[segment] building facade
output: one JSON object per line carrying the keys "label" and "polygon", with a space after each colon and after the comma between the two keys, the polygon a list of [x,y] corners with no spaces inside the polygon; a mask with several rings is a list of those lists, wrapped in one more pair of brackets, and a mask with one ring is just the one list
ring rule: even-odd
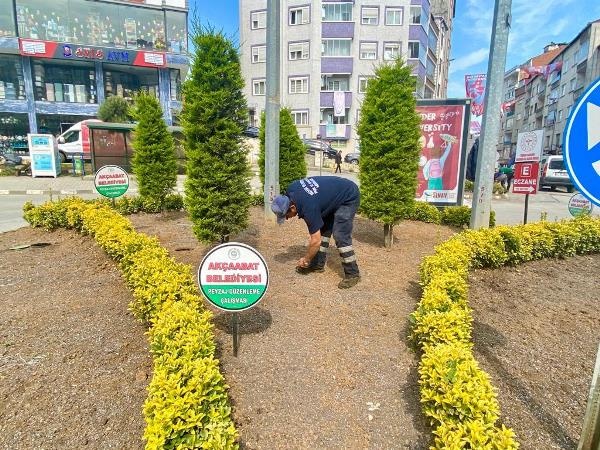
{"label": "building facade", "polygon": [[155,94],[160,99],[166,123],[173,124],[175,114],[181,108],[180,87],[188,69],[189,61],[187,54],[187,0],[0,0],[0,139],[6,148],[13,141],[23,139],[27,133],[46,132],[57,134],[70,124],[96,116],[99,105],[109,96],[116,95],[131,99],[136,91],[145,90]]}
{"label": "building facade", "polygon": [[[423,98],[433,98],[445,92],[446,83],[439,80],[448,71],[438,70],[440,45],[448,45],[450,25],[440,17],[439,21],[432,15],[429,0],[390,0],[383,2],[374,2],[367,0],[343,1],[324,1],[286,0],[281,2],[281,105],[290,109],[301,137],[314,138],[319,135],[344,151],[353,151],[357,141],[356,127],[369,78],[373,77],[375,68],[400,56],[413,65],[416,82],[416,96]],[[248,100],[250,125],[258,126],[265,106],[266,82],[266,0],[240,0],[241,67],[246,81],[245,93]]]}
{"label": "building facade", "polygon": [[[507,158],[516,148],[517,136],[521,132],[543,129],[543,154],[562,154],[563,134],[566,122],[575,103],[589,85],[600,76],[600,20],[589,23],[569,44],[552,44],[546,47],[544,53],[505,73],[505,102],[510,104],[505,113],[502,122],[501,141],[499,145],[500,158]],[[561,68],[545,74],[526,75],[526,68],[553,66]]]}

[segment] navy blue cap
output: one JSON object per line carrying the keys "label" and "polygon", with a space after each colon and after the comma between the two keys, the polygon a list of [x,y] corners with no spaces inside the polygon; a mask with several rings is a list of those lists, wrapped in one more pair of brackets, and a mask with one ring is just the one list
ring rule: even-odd
{"label": "navy blue cap", "polygon": [[289,209],[290,201],[288,197],[284,195],[277,195],[273,200],[271,207],[272,212],[277,216],[277,223],[280,225],[284,223],[286,219],[286,215]]}

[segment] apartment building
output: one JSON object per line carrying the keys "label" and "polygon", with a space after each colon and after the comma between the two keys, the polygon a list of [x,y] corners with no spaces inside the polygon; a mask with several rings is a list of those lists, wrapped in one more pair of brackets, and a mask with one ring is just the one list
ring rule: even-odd
{"label": "apartment building", "polygon": [[[501,143],[498,150],[504,153],[501,158],[514,151],[519,132],[544,129],[543,151],[547,154],[562,154],[562,139],[565,126],[573,106],[588,86],[600,76],[600,19],[590,23],[568,44],[554,44],[546,48],[544,53],[522,65],[505,72],[505,102],[513,103],[505,114],[502,123]],[[554,66],[561,68],[547,73],[524,77],[524,70],[528,67]]]}
{"label": "apartment building", "polygon": [[[440,63],[448,65],[449,40],[451,17],[433,16],[429,0],[393,0],[374,2],[368,0],[336,1],[282,0],[281,5],[281,105],[290,108],[301,137],[313,138],[319,135],[344,151],[353,151],[356,144],[356,124],[360,115],[360,108],[368,82],[377,66],[403,56],[414,68],[417,97],[432,98],[445,94],[447,69],[439,69]],[[265,106],[266,79],[266,0],[240,0],[241,59],[242,71],[246,81],[245,94],[248,100],[250,125],[258,125]],[[444,0],[450,5],[447,9],[453,11],[453,0]],[[443,59],[437,56],[443,52]]]}

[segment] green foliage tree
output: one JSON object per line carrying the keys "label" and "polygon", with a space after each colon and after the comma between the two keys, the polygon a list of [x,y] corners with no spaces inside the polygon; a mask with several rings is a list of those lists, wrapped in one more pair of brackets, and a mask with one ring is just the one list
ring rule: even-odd
{"label": "green foliage tree", "polygon": [[[307,177],[307,170],[305,156],[306,149],[299,135],[291,114],[290,110],[286,108],[281,108],[280,114],[279,176],[280,186],[282,193],[292,181]],[[265,115],[263,111],[261,118],[261,125],[259,133],[260,145],[260,149],[258,162],[260,173],[259,172],[261,183],[264,187],[265,175]]]}
{"label": "green foliage tree", "polygon": [[145,92],[140,92],[135,99],[135,103],[132,113],[138,121],[134,131],[132,168],[137,180],[140,195],[144,200],[148,200],[160,206],[162,210],[167,195],[171,193],[176,184],[177,168],[173,139],[166,126],[160,104],[157,98]]}
{"label": "green foliage tree", "polygon": [[101,120],[106,122],[123,123],[131,122],[130,104],[123,97],[117,96],[110,96],[100,105],[97,116]]}
{"label": "green foliage tree", "polygon": [[375,77],[369,80],[365,98],[362,105],[358,131],[360,136],[361,150],[360,172],[359,176],[361,188],[361,212],[369,218],[384,223],[384,244],[389,248],[393,242],[393,227],[413,206],[417,185],[418,162],[420,153],[420,118],[416,111],[416,101],[414,97],[415,81],[412,75],[412,68],[404,64],[400,58],[392,64],[380,66],[375,73]]}
{"label": "green foliage tree", "polygon": [[193,230],[197,238],[202,242],[228,241],[230,235],[243,230],[248,224],[250,201],[249,167],[247,161],[247,151],[242,142],[242,134],[247,120],[247,106],[242,90],[244,83],[241,73],[239,55],[231,41],[221,32],[196,25],[192,33],[192,37],[196,51],[189,77],[183,88],[185,101],[181,117],[184,130],[187,161],[187,178],[185,186],[185,205],[193,224]]}

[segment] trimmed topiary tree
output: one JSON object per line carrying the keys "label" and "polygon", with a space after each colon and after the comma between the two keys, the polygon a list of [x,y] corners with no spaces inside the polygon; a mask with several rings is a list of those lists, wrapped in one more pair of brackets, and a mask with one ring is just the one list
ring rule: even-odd
{"label": "trimmed topiary tree", "polygon": [[187,179],[185,185],[185,205],[192,222],[195,235],[201,241],[210,243],[216,241],[227,242],[231,234],[237,233],[247,226],[251,199],[249,182],[250,172],[247,160],[247,152],[242,143],[242,134],[247,120],[247,106],[242,90],[244,83],[241,73],[239,55],[231,41],[222,33],[197,25],[193,31],[192,37],[196,51],[188,80],[184,83],[183,92],[185,100],[181,116],[184,130],[187,161]]}
{"label": "trimmed topiary tree", "polygon": [[393,64],[380,66],[375,73],[375,77],[369,80],[365,98],[362,105],[358,131],[360,136],[361,150],[360,171],[361,213],[373,220],[384,223],[384,240],[386,248],[393,244],[393,225],[412,210],[417,186],[418,163],[420,152],[420,118],[415,109],[416,103],[413,93],[415,89],[415,81],[412,75],[412,68],[404,64],[401,59],[397,59]]}
{"label": "trimmed topiary tree", "polygon": [[100,106],[97,115],[99,119],[106,122],[121,123],[126,123],[131,121],[130,104],[122,97],[118,96],[109,96]]}
{"label": "trimmed topiary tree", "polygon": [[[279,175],[280,189],[283,192],[291,182],[300,179],[305,178],[307,174],[307,168],[305,158],[306,149],[298,134],[298,132],[293,120],[290,110],[283,107],[280,111],[280,135],[279,158]],[[260,173],[259,172],[261,183],[264,188],[265,172],[265,113],[263,112],[261,116],[261,125],[259,133],[260,143],[260,149],[258,162]]]}
{"label": "trimmed topiary tree", "polygon": [[132,167],[138,184],[139,193],[143,200],[148,200],[159,205],[162,211],[164,205],[164,201],[176,186],[177,172],[177,165],[173,139],[166,126],[158,99],[145,92],[140,92],[136,97],[133,112],[138,122],[134,130]]}

